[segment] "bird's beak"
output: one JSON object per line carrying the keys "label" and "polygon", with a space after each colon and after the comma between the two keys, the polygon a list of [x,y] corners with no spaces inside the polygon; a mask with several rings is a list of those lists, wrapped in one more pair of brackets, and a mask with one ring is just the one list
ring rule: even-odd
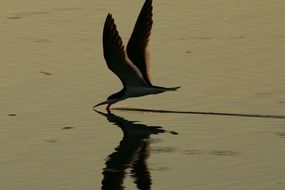
{"label": "bird's beak", "polygon": [[101,105],[107,104],[107,101],[103,101],[105,102],[102,102],[94,106],[94,108]]}

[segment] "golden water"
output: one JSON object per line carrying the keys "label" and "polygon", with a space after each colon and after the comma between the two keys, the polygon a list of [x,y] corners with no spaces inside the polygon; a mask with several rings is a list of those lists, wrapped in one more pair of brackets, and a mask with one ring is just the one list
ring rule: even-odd
{"label": "golden water", "polygon": [[[112,115],[101,115],[92,110],[93,106],[121,88],[120,81],[106,67],[102,52],[102,29],[105,18],[108,12],[112,13],[123,41],[126,44],[143,2],[138,0],[110,1],[49,0],[45,2],[33,0],[19,1],[2,0],[0,8],[0,119],[0,179],[1,189],[17,190],[50,189],[83,190],[100,189],[105,182],[115,184],[115,179],[128,189],[142,188],[136,179],[142,180],[144,185],[155,189],[237,189],[285,189],[285,119],[227,116],[114,110]],[[285,2],[280,0],[268,1],[263,0],[239,1],[217,0],[213,1],[167,0],[153,1],[154,11],[154,23],[150,46],[152,61],[153,84],[164,86],[183,86],[178,91],[159,95],[127,100],[117,104],[113,107],[154,109],[183,112],[212,112],[266,115],[285,115],[285,14],[284,10]],[[103,107],[98,109],[104,111]]]}

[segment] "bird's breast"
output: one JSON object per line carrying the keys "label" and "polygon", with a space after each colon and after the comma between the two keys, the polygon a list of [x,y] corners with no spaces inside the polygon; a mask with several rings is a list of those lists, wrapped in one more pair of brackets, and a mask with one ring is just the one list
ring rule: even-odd
{"label": "bird's breast", "polygon": [[130,97],[136,97],[143,96],[153,94],[163,93],[161,92],[164,92],[159,89],[151,87],[132,87],[134,88],[130,88],[126,90],[125,96]]}

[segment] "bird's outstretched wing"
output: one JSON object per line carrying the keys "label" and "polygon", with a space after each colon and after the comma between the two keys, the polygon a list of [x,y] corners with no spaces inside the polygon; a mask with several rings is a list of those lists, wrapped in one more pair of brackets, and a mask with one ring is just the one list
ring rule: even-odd
{"label": "bird's outstretched wing", "polygon": [[126,55],[122,41],[116,28],[116,26],[113,19],[111,14],[108,14],[105,21],[103,32],[103,43],[104,57],[106,61],[108,68],[118,76],[123,84],[125,88],[132,86],[147,86],[147,84],[143,78],[141,73],[135,65],[130,61]]}
{"label": "bird's outstretched wing", "polygon": [[153,22],[152,17],[152,0],[146,0],[137,19],[133,32],[127,46],[127,51],[128,57],[133,63],[139,69],[148,85],[151,85],[150,78],[150,62],[146,48],[148,44],[150,38],[151,30]]}

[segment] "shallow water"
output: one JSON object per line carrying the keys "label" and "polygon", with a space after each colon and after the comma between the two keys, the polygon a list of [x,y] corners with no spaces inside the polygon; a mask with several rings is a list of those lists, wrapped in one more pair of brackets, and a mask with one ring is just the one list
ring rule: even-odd
{"label": "shallow water", "polygon": [[[285,119],[275,118],[242,117],[242,115],[285,115],[285,68],[284,64],[285,36],[285,17],[283,1],[194,1],[184,0],[174,1],[166,0],[154,1],[154,24],[150,47],[153,66],[153,83],[162,86],[183,86],[177,92],[126,100],[115,105],[116,108],[150,109],[154,111],[115,110],[109,115],[100,114],[92,110],[93,106],[121,88],[120,82],[107,68],[103,59],[101,38],[103,23],[108,12],[112,13],[123,41],[126,44],[143,2],[130,0],[122,1],[90,1],[66,0],[45,2],[33,0],[21,1],[13,1],[3,0],[0,9],[0,108],[0,183],[2,188],[12,190],[55,189],[64,190],[79,189],[84,190],[106,188],[108,184],[117,184],[117,189],[202,189],[285,189],[285,183]],[[242,114],[241,116],[194,114],[189,112]],[[99,111],[106,111],[101,106]]]}

